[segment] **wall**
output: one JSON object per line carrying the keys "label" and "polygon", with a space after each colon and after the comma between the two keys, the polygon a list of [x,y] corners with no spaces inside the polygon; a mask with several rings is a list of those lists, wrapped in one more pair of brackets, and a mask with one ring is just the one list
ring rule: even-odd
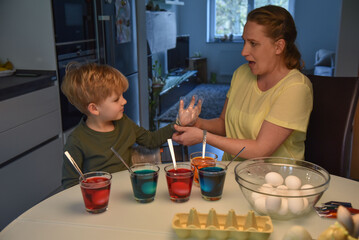
{"label": "wall", "polygon": [[[206,43],[207,13],[207,0],[183,0],[186,5],[177,7],[179,21],[178,34],[189,34],[191,38],[190,47],[190,55],[197,51],[207,58],[208,63],[208,77],[212,71],[217,73],[217,78],[219,82],[229,82],[233,71],[240,65],[245,63],[245,59],[241,56],[241,51],[243,47],[243,43]],[[295,3],[295,20],[297,25],[298,33],[297,44],[302,54],[303,59],[306,63],[306,69],[310,70],[314,68],[314,59],[315,53],[318,49],[323,48],[336,51],[340,19],[341,0],[297,0]]]}
{"label": "wall", "polygon": [[359,30],[358,26],[359,20],[359,0],[343,0],[343,3],[341,13],[340,29],[340,33],[338,41],[338,50],[336,58],[336,66],[335,76],[359,76]]}
{"label": "wall", "polygon": [[335,52],[337,48],[337,44],[339,31],[340,15],[342,0],[318,0],[314,1],[310,0],[297,0],[295,6],[295,20],[298,34],[297,43],[299,49],[306,64],[305,69],[313,69],[314,67],[315,54],[317,50],[322,49],[320,48],[331,50]]}
{"label": "wall", "polygon": [[1,31],[0,38],[0,58],[3,62],[8,58],[14,65],[18,69],[56,70],[56,62],[55,45],[52,21],[51,0],[34,0],[30,1],[24,0],[0,0],[0,27]]}

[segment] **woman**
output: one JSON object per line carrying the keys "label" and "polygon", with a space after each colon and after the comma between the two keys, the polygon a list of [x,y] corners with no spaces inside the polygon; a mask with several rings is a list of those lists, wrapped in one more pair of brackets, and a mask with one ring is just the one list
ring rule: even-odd
{"label": "woman", "polygon": [[223,160],[229,160],[245,146],[245,150],[240,154],[244,159],[265,156],[278,156],[304,159],[304,143],[306,136],[306,132],[313,102],[313,94],[310,80],[299,71],[302,67],[301,56],[295,45],[295,41],[297,33],[294,21],[289,12],[283,8],[276,6],[269,5],[255,9],[248,14],[243,34],[244,45],[242,54],[248,62],[237,69],[234,73],[223,109],[219,118],[207,120],[198,118],[193,127],[174,126],[178,132],[173,134],[173,140],[184,145],[192,145],[201,142],[204,134],[201,129],[208,131],[207,138],[207,143],[224,151]]}

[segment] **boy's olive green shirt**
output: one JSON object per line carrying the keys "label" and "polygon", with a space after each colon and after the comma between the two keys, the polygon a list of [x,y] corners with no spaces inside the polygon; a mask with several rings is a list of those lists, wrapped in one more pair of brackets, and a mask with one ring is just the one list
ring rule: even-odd
{"label": "boy's olive green shirt", "polygon": [[[123,118],[114,122],[115,129],[110,132],[98,132],[91,129],[86,125],[84,117],[79,124],[69,136],[63,151],[68,151],[73,158],[84,173],[92,171],[103,171],[111,173],[127,169],[124,165],[114,154],[110,148],[113,147],[119,153],[129,166],[132,165],[131,160],[132,147],[135,143],[150,148],[156,148],[161,146],[169,138],[171,138],[174,131],[171,124],[153,132],[147,130],[139,126],[130,119],[124,114]],[[63,153],[62,185],[65,189],[79,183],[79,175]]]}

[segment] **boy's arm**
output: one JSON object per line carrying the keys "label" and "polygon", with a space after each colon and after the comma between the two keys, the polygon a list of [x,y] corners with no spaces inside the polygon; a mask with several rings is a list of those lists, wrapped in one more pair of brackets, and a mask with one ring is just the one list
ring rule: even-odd
{"label": "boy's arm", "polygon": [[173,127],[174,123],[170,123],[170,124],[157,130],[152,132],[145,129],[136,125],[135,129],[136,135],[136,142],[140,145],[144,146],[148,148],[154,148],[159,147],[164,143],[166,142],[168,138],[172,138],[172,135],[175,131]]}

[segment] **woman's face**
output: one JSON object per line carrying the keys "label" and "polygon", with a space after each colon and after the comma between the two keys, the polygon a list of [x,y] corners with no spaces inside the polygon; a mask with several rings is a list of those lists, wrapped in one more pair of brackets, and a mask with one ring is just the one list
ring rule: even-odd
{"label": "woman's face", "polygon": [[265,31],[265,27],[249,20],[245,25],[243,34],[244,46],[242,52],[242,54],[248,62],[251,70],[253,74],[257,75],[264,75],[272,72],[274,69],[278,60],[278,49],[274,41],[270,38],[266,36]]}

